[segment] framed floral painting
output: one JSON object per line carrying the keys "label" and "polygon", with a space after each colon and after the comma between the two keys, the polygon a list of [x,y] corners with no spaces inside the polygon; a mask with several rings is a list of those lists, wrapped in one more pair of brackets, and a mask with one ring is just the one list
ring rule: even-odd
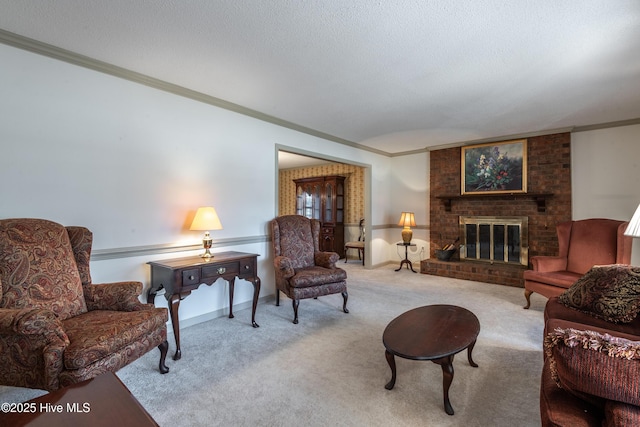
{"label": "framed floral painting", "polygon": [[482,193],[489,194],[512,193],[527,193],[527,140],[514,140],[505,142],[481,144],[463,147],[461,153],[461,169],[462,173],[461,186],[461,194],[473,194]]}

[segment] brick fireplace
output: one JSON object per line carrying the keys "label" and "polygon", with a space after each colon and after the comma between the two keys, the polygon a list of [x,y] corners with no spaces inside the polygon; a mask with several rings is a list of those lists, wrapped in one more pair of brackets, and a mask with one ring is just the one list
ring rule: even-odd
{"label": "brick fireplace", "polygon": [[545,255],[556,255],[558,250],[555,226],[558,222],[571,220],[571,186],[570,133],[561,133],[527,138],[527,158],[528,188],[526,194],[502,195],[470,195],[460,196],[461,182],[461,148],[455,148],[430,151],[430,236],[431,258],[421,261],[422,273],[518,287],[523,287],[522,273],[527,268],[523,266],[465,260],[461,261],[458,252],[449,262],[436,260],[435,250],[455,241],[459,234],[459,220],[461,216],[498,216],[509,217],[526,216],[528,220],[528,256]]}

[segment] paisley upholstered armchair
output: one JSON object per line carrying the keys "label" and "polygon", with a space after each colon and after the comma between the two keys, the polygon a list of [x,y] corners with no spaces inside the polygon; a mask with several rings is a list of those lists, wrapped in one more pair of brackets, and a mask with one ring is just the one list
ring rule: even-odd
{"label": "paisley upholstered armchair", "polygon": [[165,362],[168,346],[166,335],[167,310],[142,303],[137,299],[143,289],[141,282],[124,282],[96,285],[92,284],[89,267],[92,239],[92,233],[84,227],[66,227],[50,221],[38,219],[0,219],[0,385],[42,389],[50,391],[91,378],[108,371],[114,372],[156,347],[160,349],[160,373],[168,372]]}
{"label": "paisley upholstered armchair", "polygon": [[334,252],[323,252],[319,250],[320,228],[320,221],[297,215],[287,215],[278,217],[271,221],[272,233],[272,242],[274,253],[274,265],[276,284],[276,305],[279,305],[280,291],[292,299],[294,314],[293,324],[298,324],[298,308],[300,299],[313,298],[330,294],[341,293],[343,297],[343,311],[348,314],[347,305],[348,296],[346,282],[347,275],[345,271],[335,266],[340,256]]}

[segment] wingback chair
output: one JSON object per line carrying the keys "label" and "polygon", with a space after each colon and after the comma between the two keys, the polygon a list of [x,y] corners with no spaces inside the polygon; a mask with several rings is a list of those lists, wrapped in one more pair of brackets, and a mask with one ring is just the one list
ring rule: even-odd
{"label": "wingback chair", "polygon": [[320,227],[320,221],[297,215],[286,215],[278,217],[271,221],[272,235],[272,242],[274,253],[274,265],[276,284],[276,305],[279,305],[280,291],[292,299],[294,314],[293,324],[298,324],[298,306],[301,299],[312,298],[337,293],[341,293],[343,297],[343,311],[348,314],[347,305],[348,296],[346,282],[347,275],[345,270],[335,267],[340,255],[334,252],[323,252],[319,251]]}
{"label": "wingback chair", "polygon": [[122,282],[107,284],[92,284],[89,264],[93,234],[85,227],[65,227],[54,222],[38,219],[0,219],[0,385],[34,388],[51,391],[91,378],[108,371],[114,372],[156,347],[160,349],[159,372],[166,373],[165,359],[168,349],[166,325],[168,318],[167,310],[142,303],[137,299],[143,288],[141,282]]}
{"label": "wingback chair", "polygon": [[534,292],[549,298],[559,295],[572,285],[595,265],[624,264],[629,264],[631,258],[632,238],[623,234],[629,222],[598,218],[558,223],[556,228],[559,247],[559,256],[537,256],[531,257],[532,270],[524,271],[526,309],[530,308],[530,296]]}

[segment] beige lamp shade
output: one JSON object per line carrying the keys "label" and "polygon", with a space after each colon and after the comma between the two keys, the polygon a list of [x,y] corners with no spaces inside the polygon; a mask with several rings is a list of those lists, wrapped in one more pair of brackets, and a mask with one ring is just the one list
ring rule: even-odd
{"label": "beige lamp shade", "polygon": [[217,230],[222,229],[222,226],[216,211],[213,207],[199,207],[191,224],[190,230],[206,231],[203,240],[203,245],[205,252],[200,256],[208,260],[208,259],[213,258],[213,254],[209,251],[212,246],[212,238],[210,237],[209,230]]}
{"label": "beige lamp shade", "polygon": [[414,213],[412,212],[402,212],[400,220],[398,223],[399,226],[408,227],[412,226],[416,226]]}
{"label": "beige lamp shade", "polygon": [[219,219],[218,215],[216,211],[213,207],[200,207],[197,211],[191,225],[190,230],[205,231],[214,230],[218,230],[223,228]]}
{"label": "beige lamp shade", "polygon": [[631,219],[623,235],[635,237],[640,237],[640,204],[636,210]]}
{"label": "beige lamp shade", "polygon": [[416,226],[414,212],[402,212],[400,220],[398,223],[399,226],[403,226],[402,235],[404,245],[405,244],[410,244],[412,237],[412,230],[409,228],[412,226]]}

